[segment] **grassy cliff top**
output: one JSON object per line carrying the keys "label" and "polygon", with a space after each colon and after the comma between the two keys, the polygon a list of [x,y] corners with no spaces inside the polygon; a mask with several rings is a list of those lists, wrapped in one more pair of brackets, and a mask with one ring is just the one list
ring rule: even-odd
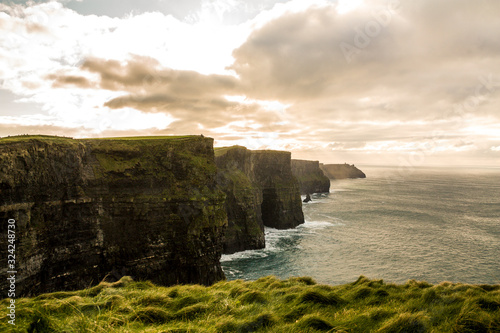
{"label": "grassy cliff top", "polygon": [[[309,277],[281,280],[271,276],[251,282],[239,280],[220,282],[210,287],[191,285],[167,287],[158,287],[149,282],[133,282],[128,276],[115,283],[103,283],[86,290],[46,294],[33,298],[16,300],[16,331],[54,332],[259,332],[437,332],[500,332],[500,285],[475,285],[444,283],[436,285],[411,280],[401,285],[387,284],[380,280],[372,280],[362,277],[352,283],[338,286],[318,285]],[[15,328],[8,323],[7,310],[0,313],[0,331]],[[0,300],[0,306],[5,309],[10,303],[9,299]]]}
{"label": "grassy cliff top", "polygon": [[313,164],[319,163],[317,164],[321,163],[317,160],[310,160],[296,159],[292,159],[291,162],[294,163],[299,163],[310,164],[315,163]]}
{"label": "grassy cliff top", "polygon": [[253,153],[264,154],[291,154],[291,153],[287,151],[277,150],[251,150],[243,146],[235,145],[234,146],[220,147],[214,147],[215,154],[216,158],[217,156],[221,156],[232,150],[240,149],[247,150]]}
{"label": "grassy cliff top", "polygon": [[52,143],[67,143],[76,140],[70,137],[53,136],[47,135],[19,135],[17,136],[12,136],[0,138],[0,144],[9,143],[26,142],[35,140],[47,142]]}
{"label": "grassy cliff top", "polygon": [[229,151],[238,149],[247,150],[248,150],[246,147],[237,145],[232,145],[234,146],[220,147],[214,147],[214,152],[216,157],[219,156],[221,156],[225,154]]}
{"label": "grassy cliff top", "polygon": [[69,137],[56,136],[44,135],[20,135],[18,136],[12,136],[0,138],[0,143],[11,143],[31,141],[36,140],[45,142],[50,143],[65,143],[83,141],[90,141],[88,142],[97,141],[132,141],[155,140],[184,140],[188,139],[201,138],[200,136],[191,135],[179,136],[147,136],[125,137],[90,138],[76,139]]}

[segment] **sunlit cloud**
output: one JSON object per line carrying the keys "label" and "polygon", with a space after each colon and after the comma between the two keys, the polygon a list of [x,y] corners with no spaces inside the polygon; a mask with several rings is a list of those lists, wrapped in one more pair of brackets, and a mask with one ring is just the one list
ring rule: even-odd
{"label": "sunlit cloud", "polygon": [[[377,155],[376,163],[397,163],[403,155],[425,154],[427,161],[447,163],[448,158],[476,160],[483,159],[481,163],[497,163],[500,144],[500,64],[497,59],[500,49],[498,12],[500,3],[487,0],[472,2],[464,0],[448,1],[310,0],[244,2],[240,0],[202,0],[196,8],[183,7],[183,15],[150,10],[113,17],[81,14],[68,8],[65,2],[30,3],[23,5],[0,5],[0,101],[5,98],[0,117],[0,135],[37,131],[78,136],[166,134],[202,134],[214,137],[217,145],[241,144],[254,149],[290,149],[296,158],[315,158],[329,163],[344,158],[349,162],[373,162],[372,156]],[[347,57],[341,45],[351,45],[354,53]],[[24,106],[38,109],[20,112]]]}
{"label": "sunlit cloud", "polygon": [[338,13],[340,14],[344,14],[352,11],[356,9],[361,5],[362,5],[364,1],[362,0],[339,0],[336,8]]}

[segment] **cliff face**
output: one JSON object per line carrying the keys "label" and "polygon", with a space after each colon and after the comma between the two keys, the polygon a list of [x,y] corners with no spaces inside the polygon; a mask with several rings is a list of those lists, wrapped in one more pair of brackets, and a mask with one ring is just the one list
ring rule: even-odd
{"label": "cliff face", "polygon": [[224,247],[224,253],[232,253],[245,250],[263,248],[265,244],[264,235],[264,226],[282,229],[292,228],[304,222],[301,205],[300,195],[298,183],[291,173],[291,156],[290,152],[274,151],[250,151],[244,147],[234,146],[232,147],[216,148],[216,163],[218,167],[218,183],[226,194],[226,209],[228,217],[228,225]]}
{"label": "cliff face", "polygon": [[226,200],[225,205],[228,218],[228,226],[226,230],[223,249],[223,253],[227,254],[252,249],[265,248],[264,227],[262,220],[261,206],[262,202],[262,192],[258,185],[254,180],[251,165],[251,152],[243,147],[232,147],[221,150],[216,148],[215,152],[216,156],[215,160],[218,168],[217,178],[217,182],[226,195]]}
{"label": "cliff face", "polygon": [[[7,230],[7,219],[16,219],[17,296],[28,296],[51,291],[83,288],[99,282],[105,277],[116,279],[128,274],[137,279],[147,279],[160,284],[191,283],[210,284],[224,278],[219,262],[227,219],[224,207],[224,195],[216,185],[216,171],[211,138],[190,137],[135,138],[80,140],[46,137],[0,139],[0,214],[3,230]],[[1,246],[1,254],[5,259],[7,246]],[[0,289],[7,290],[5,279],[0,282]],[[2,245],[6,243],[6,233],[2,233]],[[2,277],[7,272],[3,266]]]}
{"label": "cliff face", "polygon": [[319,161],[298,160],[292,159],[291,162],[292,172],[294,176],[298,179],[300,186],[300,190],[301,194],[305,194],[320,193],[329,192],[330,184],[330,179],[324,175],[323,171],[320,168]]}
{"label": "cliff face", "polygon": [[262,213],[262,219],[265,226],[280,229],[294,228],[304,222],[299,184],[297,180],[293,175],[291,169],[291,152],[279,151],[258,150],[252,152],[251,158],[254,175],[257,182],[262,190],[263,200],[261,207]]}
{"label": "cliff face", "polygon": [[360,170],[353,165],[345,164],[320,164],[320,168],[329,179],[334,179],[357,178],[366,178],[366,175]]}

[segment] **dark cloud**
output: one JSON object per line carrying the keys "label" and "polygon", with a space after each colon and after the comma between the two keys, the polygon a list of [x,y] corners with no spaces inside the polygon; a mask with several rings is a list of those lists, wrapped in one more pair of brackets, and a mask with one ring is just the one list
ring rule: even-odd
{"label": "dark cloud", "polygon": [[124,64],[114,60],[95,59],[95,58],[86,60],[82,65],[81,68],[92,73],[97,73],[100,77],[100,88],[114,91],[143,89],[148,93],[160,91],[177,95],[184,95],[188,96],[201,95],[217,95],[221,93],[232,93],[236,92],[239,84],[237,79],[231,76],[217,75],[204,75],[194,71],[168,69],[160,66],[158,61],[152,58],[139,56],[132,56],[131,60]]}
{"label": "dark cloud", "polygon": [[[500,73],[500,65],[498,58],[500,43],[497,33],[500,29],[500,2],[481,0],[473,3],[464,0],[454,1],[448,0],[436,2],[428,0],[418,1],[401,0],[399,6],[389,7],[386,1],[366,1],[367,6],[340,16],[333,7],[313,8],[303,12],[284,15],[270,22],[251,34],[247,41],[233,53],[235,61],[231,67],[241,78],[249,94],[256,98],[267,98],[306,104],[314,103],[320,105],[313,108],[319,112],[335,113],[344,104],[341,112],[344,117],[347,107],[363,117],[375,114],[392,118],[396,116],[419,118],[430,115],[431,111],[443,113],[438,104],[463,103],[472,93],[480,75]],[[381,96],[394,106],[390,109],[371,104],[373,111],[366,113],[357,104],[357,100],[366,96],[373,97]]]}
{"label": "dark cloud", "polygon": [[94,86],[87,78],[81,76],[63,75],[60,76],[56,75],[49,75],[47,78],[54,81],[52,85],[55,88],[60,88],[65,87],[69,85],[71,86],[75,86],[81,88],[90,88]]}
{"label": "dark cloud", "polygon": [[[246,132],[255,131],[245,123],[256,125],[265,124],[271,124],[281,121],[280,117],[274,112],[267,110],[256,103],[243,103],[226,99],[225,95],[239,95],[244,93],[239,79],[226,75],[205,75],[193,71],[175,70],[161,67],[156,60],[151,58],[134,56],[126,64],[114,60],[96,59],[88,59],[82,64],[81,69],[98,76],[98,80],[92,83],[82,76],[66,75],[59,73],[50,76],[54,87],[77,86],[84,88],[98,88],[124,93],[106,102],[102,105],[112,109],[132,108],[147,113],[166,113],[177,119],[172,125],[176,133],[188,133],[199,127],[209,130],[215,130],[232,122],[239,122],[239,126],[227,130]],[[263,130],[271,130],[267,126]]]}

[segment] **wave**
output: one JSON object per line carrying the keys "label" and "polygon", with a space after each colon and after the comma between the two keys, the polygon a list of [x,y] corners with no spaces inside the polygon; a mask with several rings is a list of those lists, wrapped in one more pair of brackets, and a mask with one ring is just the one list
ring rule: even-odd
{"label": "wave", "polygon": [[307,221],[303,224],[300,225],[296,228],[307,229],[323,229],[335,226],[341,226],[345,225],[342,219],[338,218],[331,218],[330,217],[331,221]]}
{"label": "wave", "polygon": [[[315,233],[315,230],[344,225],[341,219],[336,218],[332,218],[332,221],[304,221],[306,222],[292,229],[278,229],[267,227],[265,227],[265,233],[266,245],[264,249],[248,250],[232,254],[224,255],[220,258],[221,263],[235,261],[235,260],[256,259],[265,258],[276,252],[282,251],[290,241],[294,240],[302,236]],[[295,245],[294,248],[300,248],[300,245]]]}

